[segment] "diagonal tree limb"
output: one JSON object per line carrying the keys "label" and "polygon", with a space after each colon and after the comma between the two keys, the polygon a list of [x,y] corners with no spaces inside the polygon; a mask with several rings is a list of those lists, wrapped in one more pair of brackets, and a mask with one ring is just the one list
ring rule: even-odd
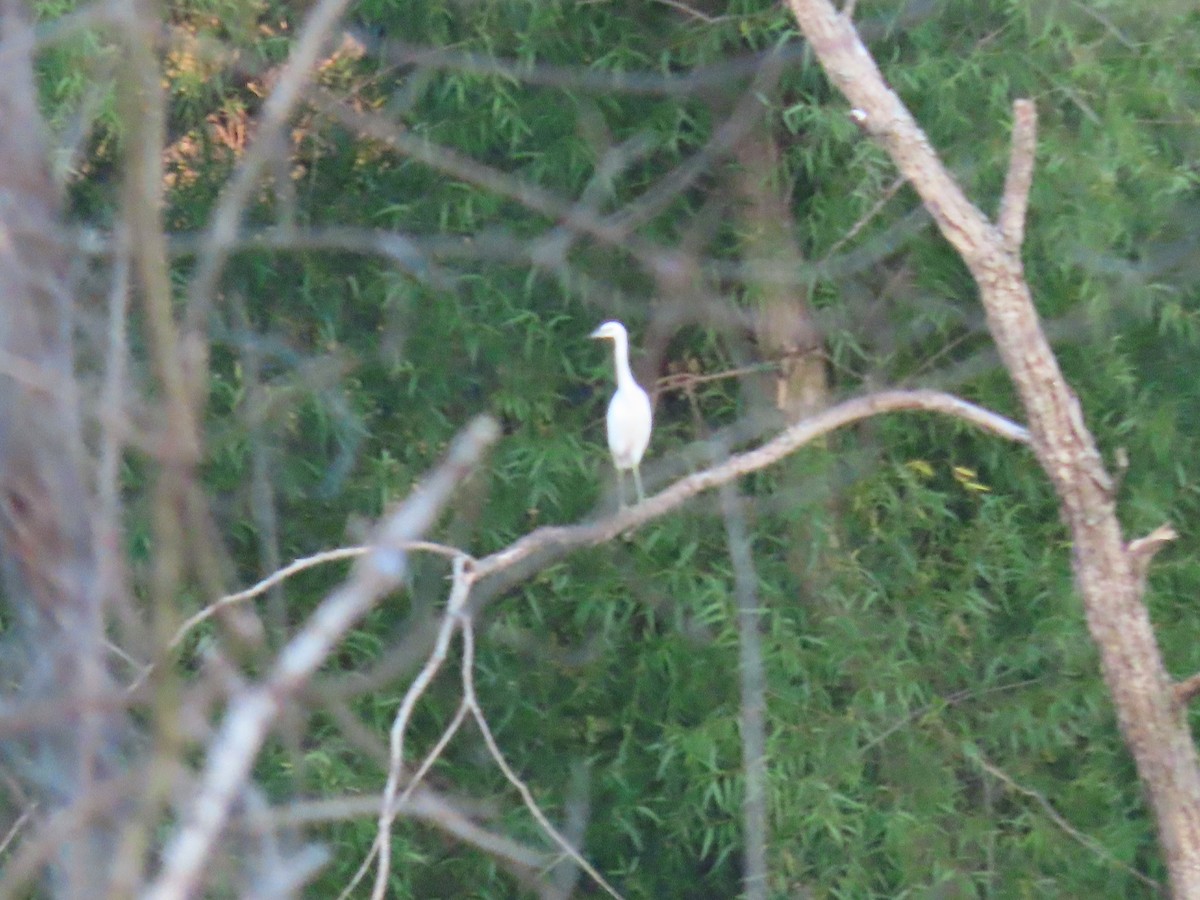
{"label": "diagonal tree limb", "polygon": [[1028,443],[1029,435],[1025,428],[997,414],[946,393],[928,390],[897,390],[874,393],[847,400],[800,421],[761,446],[680,479],[656,495],[613,516],[576,526],[544,526],[476,562],[474,577],[478,585],[472,591],[471,610],[476,612],[489,599],[526,577],[531,569],[539,568],[581,546],[597,544],[654,520],[699,494],[776,463],[799,448],[842,427],[876,415],[901,411],[933,412],[959,418],[1003,438],[1020,443]]}
{"label": "diagonal tree limb", "polygon": [[[1072,564],[1090,632],[1099,650],[1105,681],[1114,702],[1121,733],[1133,757],[1154,814],[1174,894],[1178,897],[1200,897],[1200,764],[1187,722],[1163,663],[1143,597],[1143,590],[1117,521],[1111,480],[1084,420],[1079,400],[1068,386],[1042,330],[1015,246],[1020,234],[1013,222],[1021,204],[1009,204],[1006,235],[966,198],[899,97],[890,88],[850,22],[826,0],[789,0],[789,7],[831,81],[860,113],[864,129],[880,142],[920,196],[941,231],[965,262],[978,285],[991,333],[1026,411],[1036,457],[1051,481],[1072,540]],[[1032,141],[1032,104],[1021,103],[1016,107],[1018,152],[1027,134]]]}
{"label": "diagonal tree limb", "polygon": [[306,683],[350,628],[405,576],[407,556],[403,544],[416,539],[432,525],[460,481],[474,468],[484,452],[499,436],[499,428],[491,418],[476,419],[453,443],[444,462],[378,528],[369,553],[358,561],[349,580],[322,602],[307,623],[283,649],[265,681],[235,697],[209,750],[197,794],[189,805],[183,821],[164,849],[162,871],[143,896],[148,900],[177,900],[193,895],[227,818],[269,731],[287,701]]}

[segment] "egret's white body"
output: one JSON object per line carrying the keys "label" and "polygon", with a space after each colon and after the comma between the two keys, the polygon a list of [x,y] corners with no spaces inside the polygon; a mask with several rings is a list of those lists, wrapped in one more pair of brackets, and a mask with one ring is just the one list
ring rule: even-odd
{"label": "egret's white body", "polygon": [[613,341],[617,389],[610,402],[607,413],[607,439],[617,473],[620,504],[625,504],[623,472],[632,470],[638,501],[645,499],[638,466],[648,446],[652,427],[652,409],[649,395],[634,379],[629,363],[628,336],[625,327],[618,321],[608,321],[597,328],[590,336],[597,339],[609,339]]}

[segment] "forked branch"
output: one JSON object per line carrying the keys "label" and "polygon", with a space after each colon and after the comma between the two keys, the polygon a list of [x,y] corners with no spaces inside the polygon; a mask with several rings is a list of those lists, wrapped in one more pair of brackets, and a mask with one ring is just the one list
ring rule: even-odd
{"label": "forked branch", "polygon": [[1083,416],[1081,404],[1065,380],[1039,321],[1019,255],[1033,165],[1034,117],[1030,102],[1017,104],[1013,133],[1013,156],[998,224],[993,224],[963,193],[898,95],[889,86],[850,22],[826,0],[788,0],[790,9],[831,81],[857,111],[864,128],[881,144],[921,198],[945,238],[961,256],[976,281],[993,338],[1025,408],[1035,454],[1057,494],[1060,513],[1070,533],[1074,575],[1123,736],[1133,756],[1155,816],[1174,895],[1200,898],[1200,761],[1174,687],[1165,668],[1143,599],[1144,585],[1139,558],[1125,545],[1115,508],[1112,482]]}
{"label": "forked branch", "polygon": [[301,688],[335,648],[343,636],[382,597],[397,586],[405,576],[407,559],[403,546],[420,537],[440,513],[455,489],[500,434],[496,422],[489,418],[479,418],[466,428],[453,443],[444,462],[400,507],[380,524],[369,553],[359,560],[350,579],[319,606],[303,629],[286,645],[265,681],[234,699],[210,747],[196,797],[192,800],[183,823],[165,847],[162,872],[144,895],[149,900],[180,900],[193,894],[201,872],[262,745],[288,698]]}

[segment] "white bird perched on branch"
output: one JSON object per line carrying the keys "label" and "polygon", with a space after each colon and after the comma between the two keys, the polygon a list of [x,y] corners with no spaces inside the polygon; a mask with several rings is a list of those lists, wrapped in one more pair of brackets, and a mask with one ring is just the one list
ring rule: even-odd
{"label": "white bird perched on branch", "polygon": [[649,443],[652,425],[652,409],[649,396],[634,378],[629,365],[628,338],[626,328],[619,321],[608,321],[599,326],[589,337],[596,339],[609,339],[613,341],[617,389],[610,402],[607,413],[607,439],[617,473],[619,503],[625,507],[623,472],[632,469],[639,503],[645,498],[638,465]]}

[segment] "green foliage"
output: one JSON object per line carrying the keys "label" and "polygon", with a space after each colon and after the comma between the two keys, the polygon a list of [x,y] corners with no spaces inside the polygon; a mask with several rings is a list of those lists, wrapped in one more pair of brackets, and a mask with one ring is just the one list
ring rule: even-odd
{"label": "green foliage", "polygon": [[[895,416],[835,438],[782,469],[749,479],[768,681],[772,891],[826,897],[1149,895],[1129,869],[1162,879],[1152,826],[1118,735],[1069,573],[1069,551],[1048,485],[1026,451],[925,416]],[[206,477],[242,579],[262,575],[251,481],[255,452],[267,448],[284,560],[345,543],[414,485],[471,415],[490,410],[506,434],[474,486],[477,507],[456,513],[438,536],[484,554],[542,524],[575,522],[592,510],[608,472],[602,421],[611,363],[585,336],[596,321],[619,313],[641,336],[656,284],[603,242],[569,248],[565,269],[487,247],[490,235],[543,238],[555,219],[305,111],[295,124],[290,200],[267,188],[247,220],[387,229],[418,238],[471,237],[484,251],[418,267],[425,277],[352,253],[240,253],[229,266],[215,332]],[[915,23],[898,18],[901,2],[861,4],[881,66],[978,205],[993,211],[1005,170],[1011,99],[1034,96],[1043,121],[1026,261],[1037,301],[1107,457],[1128,454],[1119,500],[1131,535],[1170,519],[1189,538],[1200,515],[1200,399],[1194,249],[1196,72],[1176,63],[1200,55],[1196,11],[1177,21],[1153,4],[946,0]],[[479,630],[478,689],[502,747],[553,818],[561,817],[581,766],[591,789],[586,854],[629,897],[735,897],[740,889],[742,772],[732,571],[721,519],[702,501],[623,540],[572,555],[495,601]],[[914,209],[907,188],[882,201],[895,175],[882,153],[858,134],[809,57],[795,56],[768,97],[803,252],[816,264],[865,248],[865,264],[815,269],[802,290],[823,313],[836,389],[907,379],[945,381],[973,400],[1018,415],[1009,386],[988,353],[969,276]],[[339,58],[319,80],[414,134],[571,201],[586,190],[610,147],[639,136],[649,148],[603,185],[602,212],[629,204],[706,145],[745,78],[709,96],[527,84],[518,75],[388,66],[367,58]],[[787,43],[795,28],[777,4],[735,2],[709,22],[668,3],[362,1],[354,15],[386,38],[511,61],[521,72],[544,66],[668,76]],[[288,4],[230,0],[171,4],[172,24],[197,41],[167,56],[172,144],[168,220],[178,230],[202,229],[242,147],[235,135],[262,103],[264,71],[284,58],[298,15]],[[521,891],[489,858],[403,820],[394,833],[393,897],[513,897]],[[384,775],[336,723],[315,715],[299,758],[277,745],[259,763],[273,797],[378,792]],[[1200,565],[1180,548],[1152,572],[1152,610],[1170,669],[1181,676],[1196,670]],[[468,729],[447,749],[434,777],[501,810],[490,827],[540,847],[546,842]],[[42,59],[43,96],[56,133],[64,134],[115,50],[90,31],[50,49]],[[409,597],[376,609],[330,665],[345,673],[378,664],[410,625],[407,615],[443,598],[443,568],[422,562]],[[106,91],[95,103],[86,159],[72,185],[73,214],[89,224],[113,221],[110,175],[122,129]],[[334,896],[369,850],[375,823],[369,818],[320,830],[335,852],[313,895]],[[674,243],[721,189],[711,177],[672,199],[638,231],[647,240]],[[443,675],[414,719],[412,758],[430,749],[456,707],[457,682]],[[668,458],[696,436],[687,403],[661,397],[651,458]],[[710,372],[733,366],[733,350],[692,329],[670,346],[672,360]],[[372,733],[384,737],[411,674],[405,671],[353,709]],[[741,402],[733,381],[706,384],[696,402],[710,428],[735,419]],[[289,625],[308,613],[340,574],[322,569],[287,587]],[[1105,852],[1083,845],[989,766],[1043,799]],[[239,50],[238,64],[203,57],[202,36]],[[736,258],[731,225],[710,248],[715,259]],[[53,20],[70,8],[46,2],[40,15]]]}

